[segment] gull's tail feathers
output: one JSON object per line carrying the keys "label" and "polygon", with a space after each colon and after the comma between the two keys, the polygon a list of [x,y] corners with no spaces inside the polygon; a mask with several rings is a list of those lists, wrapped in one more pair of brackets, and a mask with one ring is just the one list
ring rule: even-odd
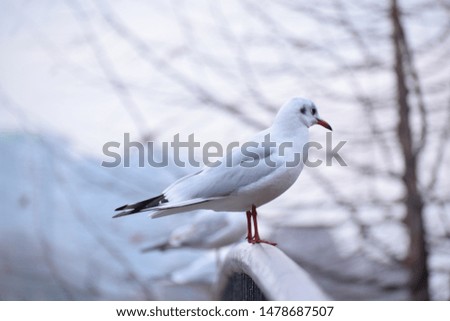
{"label": "gull's tail feathers", "polygon": [[163,194],[156,197],[145,200],[134,204],[121,206],[115,210],[118,211],[122,211],[112,217],[115,218],[148,211],[154,211],[149,216],[152,218],[157,218],[169,215],[201,209],[208,209],[208,207],[204,204],[214,200],[221,199],[221,197],[208,198],[208,199],[197,198],[189,200],[184,201],[172,202],[169,201],[164,194]]}
{"label": "gull's tail feathers", "polygon": [[206,199],[198,198],[179,202],[171,204],[170,201],[166,204],[150,209],[151,210],[156,211],[149,215],[152,219],[166,216],[195,210],[202,209],[208,209],[208,206],[204,204],[214,200],[220,199],[222,197],[216,197],[214,198],[210,198]]}

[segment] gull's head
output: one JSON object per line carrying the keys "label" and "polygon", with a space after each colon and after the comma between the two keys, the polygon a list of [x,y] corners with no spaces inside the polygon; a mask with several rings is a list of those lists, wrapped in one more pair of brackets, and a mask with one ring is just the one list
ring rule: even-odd
{"label": "gull's head", "polygon": [[277,120],[282,122],[291,124],[297,122],[298,125],[303,125],[309,128],[313,125],[320,125],[330,130],[332,130],[331,126],[327,122],[320,118],[319,113],[317,108],[313,102],[307,99],[301,98],[296,97],[285,103],[278,113]]}

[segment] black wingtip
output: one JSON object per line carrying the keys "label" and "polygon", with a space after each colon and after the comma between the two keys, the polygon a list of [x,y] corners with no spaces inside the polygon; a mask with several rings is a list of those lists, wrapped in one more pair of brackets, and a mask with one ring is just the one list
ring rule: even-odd
{"label": "black wingtip", "polygon": [[163,243],[163,244],[151,246],[144,248],[141,249],[141,253],[147,253],[155,251],[165,252],[168,248],[168,244],[167,243]]}
{"label": "black wingtip", "polygon": [[113,218],[129,215],[133,214],[138,213],[148,208],[156,206],[160,204],[161,203],[167,203],[168,201],[163,194],[157,196],[137,203],[129,205],[124,205],[115,209],[115,211],[123,211],[113,216]]}
{"label": "black wingtip", "polygon": [[[116,218],[124,216],[126,216],[134,214],[141,212],[141,208],[137,208],[130,210],[121,212],[113,216],[112,218]],[[117,208],[116,211],[121,210],[123,210],[129,208],[129,206],[128,205],[124,205],[124,206]]]}
{"label": "black wingtip", "polygon": [[128,205],[127,203],[126,205],[124,205],[115,209],[115,211],[120,211],[125,209]]}

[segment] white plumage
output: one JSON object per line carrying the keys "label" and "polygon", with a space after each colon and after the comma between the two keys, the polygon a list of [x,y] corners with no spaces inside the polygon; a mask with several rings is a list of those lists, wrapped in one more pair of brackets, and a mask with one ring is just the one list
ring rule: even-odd
{"label": "white plumage", "polygon": [[[150,199],[130,205],[125,205],[115,210],[122,211],[113,217],[118,217],[146,211],[150,211],[150,217],[155,218],[200,209],[205,209],[217,211],[247,212],[248,224],[248,242],[257,243],[261,241],[258,234],[256,218],[256,208],[276,198],[286,191],[297,179],[303,168],[303,161],[297,161],[303,157],[304,147],[308,140],[308,128],[316,123],[331,130],[330,125],[319,118],[316,106],[309,100],[301,98],[293,98],[281,107],[271,127],[257,134],[250,140],[251,146],[247,144],[247,153],[243,153],[240,148],[236,148],[221,160],[221,165],[214,167],[206,167],[195,173],[184,177],[174,182],[160,195]],[[251,236],[251,226],[250,217],[253,217],[255,228],[255,236]],[[270,142],[273,147],[269,148],[262,145],[265,140]]]}

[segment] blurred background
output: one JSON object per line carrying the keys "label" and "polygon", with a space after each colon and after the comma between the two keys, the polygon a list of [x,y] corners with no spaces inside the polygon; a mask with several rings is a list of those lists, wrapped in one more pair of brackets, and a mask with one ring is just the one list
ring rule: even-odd
{"label": "blurred background", "polygon": [[[296,184],[284,195],[259,209],[266,238],[279,243],[279,248],[306,269],[332,298],[346,300],[450,299],[450,165],[449,145],[450,125],[450,4],[449,0],[278,1],[189,1],[185,0],[159,1],[1,0],[0,10],[0,300],[60,300],[211,299],[225,245],[245,239],[245,214],[192,213],[150,221],[145,214],[111,220],[115,207],[155,195],[176,179],[195,169],[170,166],[162,168],[138,167],[136,156],[131,167],[102,168],[103,145],[110,141],[123,142],[124,132],[136,141],[171,142],[176,133],[185,138],[193,132],[197,141],[226,143],[241,140],[268,126],[281,105],[295,95],[314,100],[322,117],[333,126],[333,142],[347,141],[340,154],[348,164],[305,168]],[[192,239],[192,222],[205,225],[213,215],[225,219],[211,228],[217,230],[231,226],[237,237],[211,244]],[[311,128],[311,139],[324,143],[326,130],[317,126]],[[186,240],[172,234],[178,229]],[[204,239],[212,233],[208,226]]]}

